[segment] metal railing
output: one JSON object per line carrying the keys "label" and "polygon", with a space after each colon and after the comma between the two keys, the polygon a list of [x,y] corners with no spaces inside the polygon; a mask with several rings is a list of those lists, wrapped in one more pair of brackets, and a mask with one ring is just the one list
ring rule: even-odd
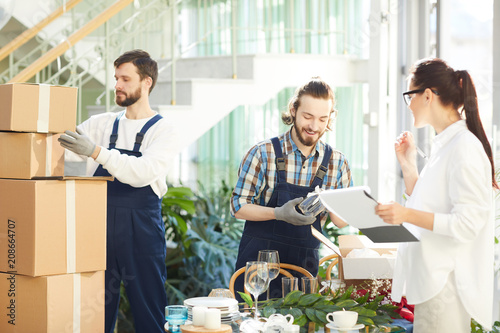
{"label": "metal railing", "polygon": [[70,10],[75,6],[83,0],[71,0],[67,3],[65,3],[54,11],[49,15],[38,23],[32,27],[26,30],[15,38],[10,42],[6,45],[0,49],[0,61],[11,54],[34,37],[47,26],[52,22],[65,13]]}
{"label": "metal railing", "polygon": [[[9,81],[27,67],[42,56],[56,45],[62,40],[66,40],[68,36],[96,16],[96,12],[102,12],[106,7],[106,1],[94,3],[85,11],[75,13],[75,8],[67,3],[66,6],[63,5],[44,19],[38,23],[32,28],[27,30],[15,39],[33,38],[40,44],[16,60],[15,53],[17,49],[21,46],[16,43],[12,46],[7,45],[1,49],[8,53],[9,59],[9,68],[0,73],[0,82],[4,83]],[[40,30],[46,28],[49,23],[53,22],[52,17],[60,17],[59,13],[63,12],[62,8],[65,8],[64,13],[70,13],[72,16],[71,22],[57,29],[56,32],[47,37],[47,31]],[[61,25],[61,20],[58,20],[58,25]],[[41,77],[45,74],[41,72]],[[31,35],[36,32],[35,36]],[[61,62],[61,58],[57,61]]]}
{"label": "metal railing", "polygon": [[[170,67],[171,73],[172,104],[175,104],[176,88],[176,61],[186,56],[201,56],[210,55],[211,49],[219,49],[213,55],[231,55],[232,62],[233,78],[237,79],[237,55],[246,44],[265,44],[265,52],[272,52],[274,43],[287,46],[278,48],[284,53],[305,52],[310,51],[310,45],[297,45],[312,35],[323,38],[329,38],[334,35],[343,38],[343,54],[348,53],[346,47],[346,22],[338,30],[326,25],[319,25],[315,27],[298,27],[294,25],[294,7],[283,9],[289,17],[287,25],[281,24],[274,26],[266,21],[259,25],[252,21],[245,25],[237,22],[241,11],[238,0],[219,0],[214,5],[214,0],[164,0],[134,1],[134,7],[115,16],[106,18],[105,23],[94,33],[84,39],[92,38],[90,49],[84,50],[75,48],[75,42],[68,40],[95,17],[100,15],[106,7],[106,2],[83,0],[90,8],[83,13],[72,10],[72,23],[54,35],[42,41],[39,46],[14,63],[12,53],[9,69],[0,74],[0,82],[5,82],[17,77],[26,67],[42,58],[44,54],[51,51],[57,40],[65,39],[64,43],[59,43],[59,53],[54,62],[45,63],[36,75],[35,81],[41,83],[76,86],[81,89],[93,79],[105,86],[104,93],[98,96],[97,101],[105,97],[106,111],[110,111],[110,94],[113,86],[110,68],[112,61],[120,52],[130,48],[161,49],[159,58],[171,58],[160,69],[160,73]],[[197,34],[186,30],[186,19],[196,20]],[[344,3],[343,15],[347,17],[347,0],[337,0]],[[262,53],[261,49],[252,50],[249,46],[250,53]],[[168,36],[164,36],[169,25],[170,29]],[[216,4],[225,6],[223,12]],[[179,23],[179,16],[185,21]],[[81,105],[79,105],[79,115],[81,115]],[[271,8],[267,15],[273,14]],[[222,22],[215,22],[217,17]],[[189,33],[190,39],[184,36]],[[312,13],[306,12],[306,16]]]}
{"label": "metal railing", "polygon": [[30,79],[68,50],[74,45],[110,19],[127,6],[134,0],[118,0],[98,15],[57,45],[49,50],[15,76],[8,81],[10,82],[24,82]]}

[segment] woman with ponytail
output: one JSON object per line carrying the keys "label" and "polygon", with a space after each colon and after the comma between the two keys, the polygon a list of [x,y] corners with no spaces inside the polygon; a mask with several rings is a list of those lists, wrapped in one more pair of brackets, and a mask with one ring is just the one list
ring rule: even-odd
{"label": "woman with ponytail", "polygon": [[388,224],[403,224],[419,236],[420,242],[400,243],[393,279],[392,299],[397,302],[405,295],[409,304],[415,304],[414,333],[470,332],[471,317],[489,331],[492,327],[494,260],[494,226],[492,196],[492,188],[498,189],[491,149],[479,116],[476,92],[472,79],[467,71],[456,71],[440,59],[424,59],[413,66],[409,78],[409,89],[402,95],[414,117],[414,127],[420,128],[430,124],[436,132],[427,164],[419,175],[416,163],[416,147],[411,132],[401,133],[395,144],[395,151],[402,170],[408,199],[404,207],[397,203],[381,204],[376,207],[376,213]]}

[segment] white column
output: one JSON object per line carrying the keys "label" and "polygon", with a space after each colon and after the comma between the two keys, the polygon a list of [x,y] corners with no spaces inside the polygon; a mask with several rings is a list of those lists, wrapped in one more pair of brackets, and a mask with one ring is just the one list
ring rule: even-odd
{"label": "white column", "polygon": [[[497,147],[500,127],[500,1],[493,1],[493,39],[492,43],[493,47],[493,107],[493,128],[496,129],[494,136],[495,140],[493,142],[492,148],[495,162],[498,170],[498,160],[494,157],[498,157],[498,145]],[[495,281],[494,308],[493,319],[496,320],[500,320],[500,279],[497,274]],[[500,247],[497,243],[495,249],[495,265],[496,269],[500,269],[499,257]],[[495,202],[496,204],[495,216],[500,216],[500,211],[498,202],[498,198]],[[497,231],[497,238],[499,236]]]}
{"label": "white column", "polygon": [[375,197],[383,201],[393,200],[397,177],[396,173],[393,146],[395,135],[397,107],[395,103],[397,70],[392,64],[397,63],[397,4],[391,0],[372,0],[369,20],[370,30],[369,83],[369,113],[364,121],[369,126],[368,135],[368,160],[367,181]]}
{"label": "white column", "polygon": [[[401,21],[400,23],[399,46],[400,44],[399,65],[400,71],[398,78],[397,108],[397,135],[403,131],[408,130],[412,131],[415,136],[417,144],[422,149],[428,154],[429,150],[428,129],[424,129],[416,130],[413,126],[413,118],[402,98],[401,94],[407,90],[407,78],[411,67],[417,60],[431,56],[430,33],[430,18],[431,8],[428,0],[419,0],[417,1],[411,1],[399,2],[398,15]],[[396,169],[397,175],[396,184],[396,201],[401,202],[404,186],[401,171],[396,161]],[[421,170],[424,161],[419,159],[419,167]]]}
{"label": "white column", "polygon": [[493,47],[493,125],[496,125],[498,131],[500,128],[500,1],[494,1],[493,4],[494,15],[493,16],[493,39],[492,43]]}

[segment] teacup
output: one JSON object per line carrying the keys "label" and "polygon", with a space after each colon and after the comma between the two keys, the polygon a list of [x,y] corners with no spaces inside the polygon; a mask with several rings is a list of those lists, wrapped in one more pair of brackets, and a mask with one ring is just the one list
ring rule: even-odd
{"label": "teacup", "polygon": [[357,322],[358,317],[358,313],[353,311],[334,311],[336,312],[328,313],[326,317],[328,321],[332,323],[337,327],[346,328],[350,328],[355,326]]}

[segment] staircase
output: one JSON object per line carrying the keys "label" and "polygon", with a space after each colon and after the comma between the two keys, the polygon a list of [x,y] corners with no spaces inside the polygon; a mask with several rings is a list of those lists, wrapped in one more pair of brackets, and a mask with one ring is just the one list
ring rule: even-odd
{"label": "staircase", "polygon": [[[160,74],[157,84],[150,97],[151,105],[176,126],[181,129],[178,150],[180,152],[190,145],[238,106],[243,105],[262,105],[284,88],[299,86],[314,76],[320,76],[332,86],[346,86],[354,83],[367,82],[368,64],[366,60],[357,60],[349,56],[301,54],[254,54],[250,55],[198,57],[194,58],[178,58],[175,63],[175,84],[176,96],[172,96],[171,67],[168,59],[159,59]],[[76,67],[84,70],[84,74],[66,84],[74,85],[79,80],[84,84],[90,82],[104,92],[106,84],[110,90],[113,85],[111,64],[113,59],[102,59],[103,49],[110,47],[103,44],[102,38],[91,35],[73,46],[67,53],[73,52],[75,65],[67,65],[62,69],[68,72],[74,72]],[[80,27],[88,18],[88,13],[105,8],[115,1],[108,0],[97,6],[93,1],[81,1],[79,12],[66,13],[38,35],[37,42],[54,45],[55,41],[61,42],[69,34],[62,26],[77,19]],[[113,37],[112,48],[117,52],[137,47],[137,45],[126,47],[122,44],[113,44],[118,39],[123,38],[123,31],[127,31],[126,26],[135,26],[132,15],[139,17],[139,10],[149,11],[167,21],[170,16],[165,14],[170,10],[163,0],[149,0],[136,8],[128,7],[127,13],[132,13],[130,17],[121,17],[125,22],[113,23],[114,28],[118,31]],[[14,8],[12,24],[29,26],[41,19],[44,15],[48,15],[58,5],[49,6],[43,1],[30,0],[22,3],[17,1]],[[91,106],[88,114],[106,112],[105,106]],[[147,34],[153,38],[158,38],[156,31]],[[66,57],[61,56],[59,60],[65,65]],[[139,19],[148,23],[147,15]],[[82,18],[81,12],[87,13]],[[108,73],[104,70],[108,65]],[[45,83],[58,84],[51,81]],[[145,48],[153,55],[149,48]]]}
{"label": "staircase", "polygon": [[191,144],[238,106],[243,105],[262,105],[283,89],[289,87],[296,87],[302,84],[314,76],[320,76],[333,87],[338,86],[347,86],[354,83],[367,82],[367,60],[356,60],[346,56],[309,55],[304,54],[258,54],[237,56],[237,79],[232,79],[232,57],[214,57],[179,59],[176,65],[176,105],[172,105],[170,70],[166,70],[160,74],[157,84],[150,97],[151,105],[170,121],[180,128],[180,139],[179,152]]}

